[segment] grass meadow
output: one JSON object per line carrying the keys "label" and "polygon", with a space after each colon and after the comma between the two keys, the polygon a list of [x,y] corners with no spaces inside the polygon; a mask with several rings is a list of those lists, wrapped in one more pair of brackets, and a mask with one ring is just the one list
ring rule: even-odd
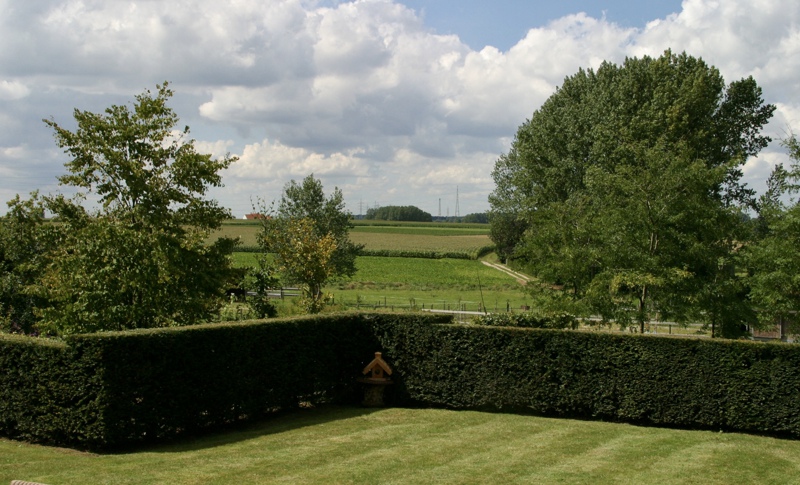
{"label": "grass meadow", "polygon": [[[328,284],[324,291],[333,295],[335,304],[348,307],[374,307],[379,306],[399,309],[408,307],[478,311],[480,306],[493,310],[505,310],[507,306],[514,309],[530,303],[530,299],[524,291],[522,286],[515,278],[485,265],[480,261],[456,259],[433,259],[361,256],[356,259],[357,272],[352,278]],[[256,264],[257,253],[234,253],[235,264],[240,267],[252,266]]]}
{"label": "grass meadow", "polygon": [[[356,261],[357,273],[350,279],[333,282],[324,291],[332,295],[337,306],[352,307],[426,308],[477,311],[481,308],[504,310],[508,308],[517,309],[530,302],[520,283],[512,277],[474,260],[359,256]],[[350,232],[351,240],[371,250],[384,250],[470,252],[492,244],[488,234],[489,228],[486,224],[406,223],[390,223],[375,221],[355,221],[356,225]],[[216,236],[241,237],[244,246],[255,245],[258,224],[251,221],[229,221]],[[241,252],[234,255],[235,264],[240,267],[256,265],[256,254]]]}
{"label": "grass meadow", "polygon": [[55,485],[86,484],[318,484],[489,484],[522,483],[553,484],[783,484],[800,483],[800,442],[741,434],[639,427],[633,425],[493,413],[423,409],[323,408],[286,413],[231,431],[120,454],[95,454],[28,444],[0,439],[0,484],[22,479]]}

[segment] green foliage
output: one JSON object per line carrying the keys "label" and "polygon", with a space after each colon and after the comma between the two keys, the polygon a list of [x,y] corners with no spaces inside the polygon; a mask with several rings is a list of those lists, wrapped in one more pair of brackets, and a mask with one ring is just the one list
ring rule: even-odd
{"label": "green foliage", "polygon": [[800,437],[800,418],[795,397],[800,393],[800,347],[790,345],[636,336],[557,330],[445,324],[450,317],[409,314],[357,314],[353,313],[286,319],[68,336],[63,343],[27,337],[0,335],[0,435],[83,448],[114,449],[213,429],[307,403],[353,403],[361,397],[355,379],[376,351],[381,351],[394,371],[388,397],[396,404],[530,412],[544,415],[601,419],[655,425],[731,430]]}
{"label": "green foliage", "polygon": [[498,160],[493,174],[497,187],[490,198],[493,216],[493,236],[503,257],[519,257],[543,284],[539,294],[551,293],[553,302],[568,302],[568,312],[577,309],[623,323],[636,322],[641,326],[655,316],[681,321],[704,319],[728,325],[746,323],[724,303],[735,301],[741,286],[730,266],[734,249],[746,235],[741,211],[752,205],[752,191],[740,185],[742,164],[770,141],[759,134],[776,107],[764,103],[758,86],[751,77],[726,86],[717,70],[686,54],[676,55],[668,51],[659,58],[628,58],[622,66],[605,62],[597,71],[583,69],[568,79],[519,130],[509,152]]}
{"label": "green foliage", "polygon": [[501,262],[505,263],[514,258],[516,249],[528,227],[528,223],[523,220],[518,214],[507,212],[493,212],[491,220],[491,229],[490,236],[495,245],[498,256]]}
{"label": "green foliage", "polygon": [[8,203],[9,209],[8,213],[0,219],[0,331],[14,333],[33,334],[38,332],[37,324],[36,309],[45,305],[46,301],[27,290],[40,279],[47,260],[46,252],[49,248],[54,226],[44,224],[44,210],[36,193],[29,199],[24,201],[18,196]]}
{"label": "green foliage", "polygon": [[274,271],[272,262],[267,255],[259,254],[257,258],[257,266],[248,268],[246,289],[255,293],[255,296],[250,296],[247,302],[257,318],[271,318],[277,316],[277,309],[271,302],[268,294],[269,290],[280,287],[279,279]]}
{"label": "green foliage", "polygon": [[796,438],[800,437],[800,415],[796,397],[800,391],[800,346],[724,340],[707,340],[540,329],[509,328],[468,325],[433,325],[410,322],[387,323],[391,329],[381,337],[385,356],[392,358],[398,403],[465,409],[478,409],[533,413],[551,416],[598,419],[652,425],[774,434]]}
{"label": "green foliage", "polygon": [[189,327],[73,335],[61,343],[26,337],[0,335],[0,435],[51,444],[65,444],[81,448],[108,449],[170,438],[256,418],[279,409],[295,408],[302,403],[355,403],[360,397],[355,379],[379,347],[372,325],[372,321],[419,319],[414,316],[374,316],[343,314],[332,316],[193,326]]}
{"label": "green foliage", "polygon": [[204,198],[209,187],[222,186],[219,172],[234,162],[235,158],[212,159],[210,155],[197,153],[187,127],[176,134],[177,116],[166,103],[173,94],[165,82],[154,95],[148,91],[138,96],[132,109],[127,106],[111,106],[102,114],[74,110],[77,131],[71,132],[50,119],[44,122],[54,130],[56,142],[72,159],[65,164],[69,173],[58,178],[61,183],[85,190],[99,199],[100,208],[92,213],[82,206],[82,195],[70,200],[60,195],[45,197],[41,205],[58,219],[45,252],[46,262],[37,281],[30,283],[27,291],[44,302],[37,310],[43,330],[59,334],[192,324],[210,318],[223,302],[224,290],[236,276],[230,268],[230,255],[236,243],[233,239],[222,238],[209,245],[205,244],[206,236],[230,216],[227,210]]}
{"label": "green foliage", "polygon": [[103,433],[101,406],[97,397],[102,393],[102,383],[96,367],[102,356],[82,352],[61,342],[50,341],[45,339],[0,334],[0,435],[33,442],[76,444],[92,440]]}
{"label": "green foliage", "polygon": [[324,305],[324,299],[321,291],[326,282],[332,279],[352,276],[355,272],[355,258],[363,246],[354,244],[349,238],[350,216],[346,211],[342,193],[337,187],[329,198],[325,198],[322,185],[312,174],[305,178],[300,186],[294,180],[287,184],[276,212],[263,207],[260,212],[270,216],[261,219],[262,228],[259,238],[259,244],[265,253],[274,253],[278,271],[282,274],[284,280],[291,284],[298,284],[304,287],[303,305],[309,313],[318,313]]}
{"label": "green foliage", "polygon": [[484,212],[485,213],[474,213],[468,214],[461,219],[461,223],[470,223],[489,224],[489,214]]}
{"label": "green foliage", "polygon": [[478,325],[506,327],[540,328],[555,329],[565,329],[570,328],[575,330],[578,326],[578,321],[575,316],[567,313],[551,314],[519,313],[495,313],[493,314],[488,314],[475,318],[472,322]]}
{"label": "green foliage", "polygon": [[365,218],[371,220],[401,221],[432,222],[432,215],[422,210],[415,206],[383,206],[385,207],[373,208],[368,209]]}
{"label": "green foliage", "polygon": [[332,233],[319,234],[315,230],[313,221],[307,217],[300,219],[273,219],[264,225],[270,229],[264,231],[263,238],[264,247],[274,254],[278,270],[286,280],[302,284],[304,293],[301,304],[310,313],[318,313],[323,307],[322,287],[334,274],[333,255],[337,248],[335,239]]}
{"label": "green foliage", "polygon": [[754,305],[758,308],[761,321],[766,325],[773,325],[779,322],[789,326],[791,332],[800,332],[800,322],[797,312],[800,308],[800,242],[800,201],[796,196],[800,189],[800,144],[793,134],[783,142],[789,150],[792,162],[788,170],[779,164],[774,169],[768,182],[768,192],[760,199],[759,214],[762,227],[760,238],[743,249],[743,258],[750,272],[748,280],[751,290],[749,295]]}

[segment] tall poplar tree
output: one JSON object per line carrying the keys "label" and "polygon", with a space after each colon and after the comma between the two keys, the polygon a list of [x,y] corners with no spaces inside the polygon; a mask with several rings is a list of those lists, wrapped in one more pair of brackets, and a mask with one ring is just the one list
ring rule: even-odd
{"label": "tall poplar tree", "polygon": [[584,315],[597,315],[624,325],[636,323],[642,331],[649,319],[706,319],[713,324],[736,325],[735,318],[720,301],[734,300],[741,286],[731,283],[735,277],[730,264],[733,249],[741,239],[741,212],[753,204],[753,192],[740,183],[743,164],[770,141],[759,133],[771,116],[775,107],[764,103],[760,88],[751,77],[726,85],[718,71],[697,58],[668,51],[658,58],[628,58],[621,66],[606,62],[596,70],[581,70],[570,78],[519,128],[508,155],[499,158],[493,173],[497,187],[490,198],[493,211],[506,212],[512,206],[527,228],[514,247],[514,254],[526,263],[539,282],[536,287],[545,304]]}

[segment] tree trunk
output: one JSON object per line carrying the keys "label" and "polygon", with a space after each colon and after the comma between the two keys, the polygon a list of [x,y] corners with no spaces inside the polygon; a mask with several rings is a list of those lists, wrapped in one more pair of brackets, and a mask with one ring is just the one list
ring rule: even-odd
{"label": "tree trunk", "polygon": [[640,334],[643,334],[645,329],[645,307],[647,295],[647,286],[645,285],[642,290],[639,300],[638,316],[639,320],[640,328]]}

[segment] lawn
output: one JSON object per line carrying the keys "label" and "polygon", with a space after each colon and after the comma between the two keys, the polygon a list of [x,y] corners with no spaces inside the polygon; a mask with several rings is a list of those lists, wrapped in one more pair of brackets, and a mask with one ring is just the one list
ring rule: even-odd
{"label": "lawn", "polygon": [[423,410],[390,408],[377,410],[333,407],[287,413],[231,432],[120,454],[100,455],[0,440],[0,484],[21,479],[56,485],[83,484],[240,484],[302,483],[371,484],[488,483],[653,484],[777,484],[800,483],[800,442],[740,434],[653,428],[618,424],[467,411]]}

